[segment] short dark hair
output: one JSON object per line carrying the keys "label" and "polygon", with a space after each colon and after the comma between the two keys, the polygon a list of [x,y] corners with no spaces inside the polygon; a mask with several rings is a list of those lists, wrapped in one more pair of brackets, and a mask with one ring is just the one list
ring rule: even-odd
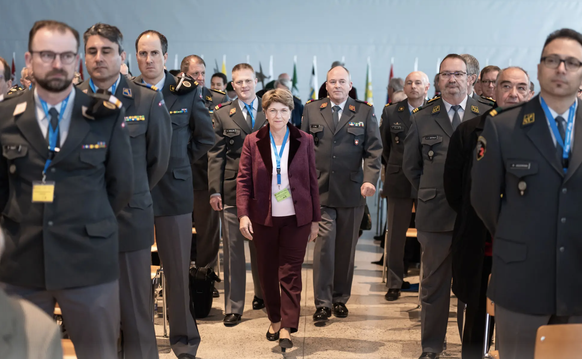
{"label": "short dark hair", "polygon": [[162,49],[162,53],[164,56],[167,52],[168,48],[168,43],[167,39],[164,35],[157,31],[153,30],[146,30],[140,34],[136,40],[135,44],[136,52],[138,51],[138,43],[141,38],[145,35],[149,34],[153,34],[157,35],[160,41]]}
{"label": "short dark hair", "polygon": [[219,77],[223,80],[223,84],[227,84],[228,80],[227,81],[227,77],[224,73],[220,72],[217,72],[212,75],[211,79],[215,77]]}
{"label": "short dark hair", "polygon": [[563,28],[555,31],[550,34],[547,38],[542,49],[542,54],[548,44],[557,39],[563,38],[566,39],[570,39],[576,41],[582,46],[582,34],[572,29],[567,28]]}
{"label": "short dark hair", "polygon": [[83,36],[83,38],[85,45],[85,51],[87,42],[90,36],[98,35],[112,42],[117,44],[119,48],[119,54],[122,54],[123,50],[123,36],[120,30],[116,26],[100,23],[98,23],[87,29]]}
{"label": "short dark hair", "polygon": [[181,71],[185,73],[189,71],[189,65],[191,60],[194,60],[196,63],[204,65],[206,67],[205,61],[199,56],[197,55],[190,55],[183,58],[183,59],[180,66]]}
{"label": "short dark hair", "polygon": [[4,76],[4,80],[7,81],[11,80],[11,69],[8,64],[6,60],[4,58],[0,57],[0,64],[1,62],[4,68],[3,74]]}
{"label": "short dark hair", "polygon": [[494,65],[490,65],[485,67],[481,70],[480,77],[480,79],[483,79],[483,76],[489,72],[498,71],[496,72],[501,72],[501,71],[500,67]]}
{"label": "short dark hair", "polygon": [[73,34],[76,40],[77,44],[77,52],[78,52],[80,41],[80,39],[78,31],[66,24],[62,22],[51,20],[41,20],[36,22],[35,22],[29,33],[28,47],[28,51],[32,53],[32,41],[37,32],[43,28],[47,28],[52,30],[56,30],[62,33],[69,31]]}
{"label": "short dark hair", "polygon": [[458,59],[465,63],[467,69],[467,73],[468,71],[467,61],[460,55],[453,53],[452,54],[448,54],[441,62],[439,66],[439,71],[440,73],[440,69],[445,60],[450,59]]}

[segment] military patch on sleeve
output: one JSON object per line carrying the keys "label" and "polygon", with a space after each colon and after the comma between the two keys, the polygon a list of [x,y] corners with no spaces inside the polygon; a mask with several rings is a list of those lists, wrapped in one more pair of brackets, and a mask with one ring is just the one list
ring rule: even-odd
{"label": "military patch on sleeve", "polygon": [[486,146],[487,142],[486,140],[483,136],[479,136],[476,148],[476,157],[477,161],[481,160],[484,156],[486,152]]}
{"label": "military patch on sleeve", "polygon": [[529,113],[531,114],[525,114],[522,122],[522,126],[527,125],[529,125],[535,122],[535,114],[533,113]]}

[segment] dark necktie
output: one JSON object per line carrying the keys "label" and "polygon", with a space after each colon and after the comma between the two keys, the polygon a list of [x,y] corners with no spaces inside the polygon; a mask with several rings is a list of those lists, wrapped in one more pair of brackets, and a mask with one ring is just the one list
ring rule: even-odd
{"label": "dark necktie", "polygon": [[51,126],[53,130],[57,130],[56,133],[56,147],[60,147],[60,130],[56,129],[59,124],[59,113],[54,107],[49,110],[50,120],[50,125],[48,129],[47,130],[47,142],[48,140],[50,145],[49,137],[50,129]]}
{"label": "dark necktie", "polygon": [[339,122],[339,112],[341,109],[341,107],[336,105],[337,106],[333,106],[333,118],[334,124],[336,127]]}
{"label": "dark necktie", "polygon": [[461,107],[460,105],[453,105],[451,108],[454,110],[454,114],[452,122],[452,127],[454,132],[461,123],[461,121],[458,111]]}

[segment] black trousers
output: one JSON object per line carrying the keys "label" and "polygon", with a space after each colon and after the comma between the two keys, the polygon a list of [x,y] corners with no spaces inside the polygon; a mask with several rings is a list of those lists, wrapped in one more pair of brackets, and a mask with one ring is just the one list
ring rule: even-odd
{"label": "black trousers", "polygon": [[[467,304],[465,318],[465,322],[462,341],[462,359],[482,359],[484,350],[483,346],[484,342],[486,315],[486,295],[488,283],[488,279],[491,272],[492,262],[492,257],[486,256],[484,258],[479,293],[479,299],[478,303]],[[491,338],[493,331],[493,319],[490,326],[489,341],[489,345],[491,342]]]}

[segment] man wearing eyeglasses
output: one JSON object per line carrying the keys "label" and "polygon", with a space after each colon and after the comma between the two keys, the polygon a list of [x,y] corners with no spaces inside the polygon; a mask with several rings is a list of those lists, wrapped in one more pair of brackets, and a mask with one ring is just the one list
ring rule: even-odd
{"label": "man wearing eyeglasses", "polygon": [[[225,326],[231,327],[240,323],[244,308],[246,280],[246,266],[244,250],[244,237],[240,231],[236,203],[236,196],[237,178],[240,158],[244,141],[247,135],[258,130],[267,123],[260,98],[256,96],[255,89],[257,81],[254,70],[250,64],[241,63],[234,66],[232,70],[232,84],[236,93],[237,99],[216,106],[213,115],[213,122],[216,140],[214,146],[208,153],[208,175],[210,199],[210,204],[213,210],[219,212],[221,217],[224,252],[224,283],[225,315],[223,322]],[[253,309],[257,310],[265,307],[259,280],[254,243],[250,240],[249,244],[254,291]]]}
{"label": "man wearing eyeglasses", "polygon": [[550,34],[545,42],[538,67],[539,95],[520,105],[491,112],[485,122],[485,128],[478,140],[472,172],[471,203],[489,231],[494,237],[492,276],[487,295],[496,303],[495,316],[501,358],[533,359],[536,342],[536,333],[539,326],[551,324],[582,323],[582,270],[580,236],[582,217],[579,206],[582,200],[582,126],[579,122],[582,117],[582,109],[576,97],[582,81],[582,34],[570,29],[561,29]]}
{"label": "man wearing eyeglasses", "polygon": [[133,188],[133,166],[130,142],[124,119],[124,111],[117,99],[108,96],[88,95],[74,88],[72,80],[78,64],[79,33],[66,24],[49,20],[36,22],[30,32],[29,50],[25,55],[26,65],[35,72],[35,91],[24,91],[0,104],[0,143],[3,153],[0,164],[0,206],[3,210],[2,221],[7,239],[6,252],[0,262],[0,280],[8,293],[20,296],[32,302],[52,316],[57,301],[60,307],[78,358],[116,358],[120,324],[119,293],[118,226],[116,216],[129,201]]}
{"label": "man wearing eyeglasses", "polygon": [[[473,151],[482,132],[485,121],[490,112],[497,110],[492,109],[482,115],[462,123],[451,137],[444,170],[444,187],[447,200],[450,205],[457,213],[452,244],[453,290],[459,301],[467,304],[464,331],[460,320],[460,330],[462,334],[462,359],[481,359],[483,354],[486,308],[486,293],[491,266],[491,251],[492,247],[491,236],[471,205],[470,200],[471,178],[470,173],[473,160]],[[527,73],[519,67],[510,67],[501,71],[498,76],[495,91],[498,105],[504,108],[529,100],[530,96],[529,85],[530,81]]]}
{"label": "man wearing eyeglasses", "polygon": [[411,127],[406,137],[403,159],[403,171],[418,194],[416,217],[417,238],[421,245],[423,273],[421,299],[422,304],[421,323],[421,341],[423,352],[420,359],[431,359],[438,358],[443,349],[448,321],[451,278],[451,243],[456,214],[446,201],[443,185],[444,164],[450,139],[454,131],[463,122],[486,112],[491,108],[467,96],[467,66],[464,58],[456,54],[448,54],[440,64],[439,81],[442,97],[430,100],[427,105],[413,111]]}
{"label": "man wearing eyeglasses", "polygon": [[481,97],[483,97],[491,99],[496,100],[495,95],[495,86],[498,75],[500,71],[499,67],[494,65],[490,65],[485,67],[481,71],[480,78],[481,90],[482,92]]}
{"label": "man wearing eyeglasses", "polygon": [[151,192],[153,200],[155,231],[157,247],[167,281],[167,296],[169,312],[170,342],[173,351],[178,358],[194,358],[200,342],[200,336],[194,319],[190,311],[189,288],[189,274],[192,227],[193,194],[191,162],[200,158],[212,147],[214,140],[209,113],[205,107],[198,84],[188,77],[179,79],[163,69],[167,59],[168,42],[164,35],[154,30],[147,30],[140,34],[136,41],[136,56],[141,75],[134,80],[162,93],[165,105],[169,111],[172,129],[171,142],[167,144],[170,148],[170,160],[165,174]]}

